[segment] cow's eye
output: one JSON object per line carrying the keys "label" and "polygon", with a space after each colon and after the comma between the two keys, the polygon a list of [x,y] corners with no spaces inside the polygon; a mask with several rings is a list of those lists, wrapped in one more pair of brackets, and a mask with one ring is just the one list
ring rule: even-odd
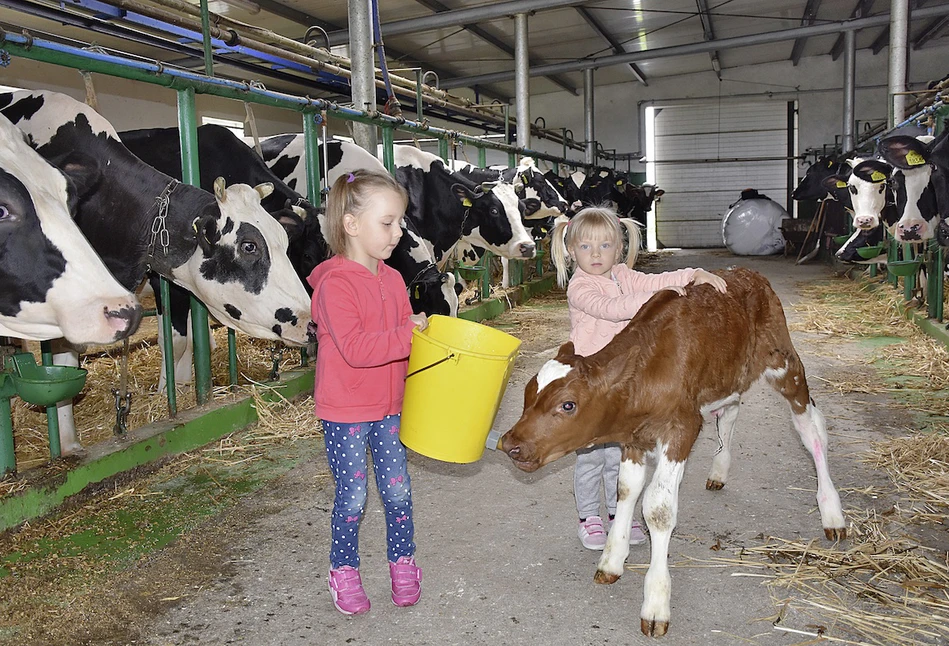
{"label": "cow's eye", "polygon": [[0,205],[0,221],[5,221],[13,219],[12,215],[10,211],[7,207]]}
{"label": "cow's eye", "polygon": [[849,191],[852,195],[856,195],[857,194],[857,190],[856,186],[851,185],[850,187],[849,185]]}
{"label": "cow's eye", "polygon": [[241,251],[245,254],[249,255],[253,255],[257,253],[258,248],[256,243],[252,241],[245,241],[241,243]]}
{"label": "cow's eye", "polygon": [[561,404],[561,410],[567,413],[573,413],[576,409],[576,403],[572,401],[566,401]]}
{"label": "cow's eye", "polygon": [[881,184],[879,187],[878,191],[881,195],[884,192],[886,187],[885,184]]}

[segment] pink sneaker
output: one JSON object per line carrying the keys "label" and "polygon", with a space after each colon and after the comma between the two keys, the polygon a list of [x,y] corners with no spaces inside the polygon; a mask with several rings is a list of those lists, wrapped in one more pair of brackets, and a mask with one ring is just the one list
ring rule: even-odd
{"label": "pink sneaker", "polygon": [[590,516],[584,521],[580,522],[578,529],[578,535],[583,546],[588,549],[595,550],[603,550],[606,544],[607,537],[601,517],[597,516]]}
{"label": "pink sneaker", "polygon": [[394,604],[400,607],[405,607],[414,605],[419,601],[421,593],[420,584],[422,577],[421,569],[417,566],[413,557],[403,556],[395,562],[389,562],[392,592],[391,597]]}
{"label": "pink sneaker", "polygon": [[638,545],[644,543],[646,540],[646,535],[640,522],[634,519],[632,522],[629,537],[629,545]]}
{"label": "pink sneaker", "polygon": [[349,566],[329,570],[328,583],[335,607],[342,613],[348,615],[364,614],[370,610],[370,602],[363,588],[360,575],[358,570]]}

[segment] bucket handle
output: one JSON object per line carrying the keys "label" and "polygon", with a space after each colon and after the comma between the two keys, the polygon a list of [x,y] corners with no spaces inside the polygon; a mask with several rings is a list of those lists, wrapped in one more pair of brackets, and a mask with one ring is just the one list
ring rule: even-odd
{"label": "bucket handle", "polygon": [[406,380],[410,377],[417,374],[434,367],[438,365],[455,357],[455,353],[449,353],[448,355],[437,361],[429,365],[419,369],[407,374],[405,378]]}

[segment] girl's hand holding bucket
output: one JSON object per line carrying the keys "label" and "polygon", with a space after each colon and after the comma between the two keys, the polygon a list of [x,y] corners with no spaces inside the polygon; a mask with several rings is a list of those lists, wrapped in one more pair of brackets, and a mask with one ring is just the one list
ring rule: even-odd
{"label": "girl's hand holding bucket", "polygon": [[424,331],[428,326],[428,319],[425,313],[423,312],[418,314],[414,314],[409,317],[409,320],[413,322],[416,326],[419,331]]}

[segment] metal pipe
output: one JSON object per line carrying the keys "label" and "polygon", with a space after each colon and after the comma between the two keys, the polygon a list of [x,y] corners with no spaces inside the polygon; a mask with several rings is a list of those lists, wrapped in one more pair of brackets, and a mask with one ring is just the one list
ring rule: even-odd
{"label": "metal pipe", "polygon": [[594,117],[594,80],[593,68],[583,69],[584,129],[585,155],[584,159],[586,166],[594,166],[596,157],[595,150]]}
{"label": "metal pipe", "polygon": [[[844,31],[889,25],[889,13],[875,16],[820,24],[704,42],[658,48],[563,63],[558,63],[535,66],[530,69],[530,76],[543,76],[580,71],[585,69],[627,64],[734,48],[782,42],[798,38],[834,34]],[[440,83],[440,88],[447,90],[456,88],[510,81],[514,78],[513,72],[500,72],[445,80]],[[917,20],[949,15],[949,5],[939,5],[914,10],[910,19]]]}
{"label": "metal pipe", "polygon": [[890,96],[888,115],[888,123],[891,127],[904,120],[906,100],[904,95],[900,94],[906,90],[908,48],[909,0],[891,0],[891,7],[889,29],[888,92]]}
{"label": "metal pipe", "polygon": [[307,184],[306,188],[308,199],[313,206],[317,207],[321,206],[322,196],[320,181],[320,151],[317,133],[317,127],[324,120],[321,114],[305,114],[303,120],[303,128],[305,155],[305,168]]}
{"label": "metal pipe", "polygon": [[[365,0],[352,0],[348,3],[349,33],[349,51],[352,71],[351,80],[352,100],[355,108],[372,112],[376,112],[375,72],[372,42],[372,27],[369,2]],[[377,150],[378,137],[375,126],[369,124],[353,124],[353,135],[355,143],[375,156]]]}
{"label": "metal pipe", "polygon": [[205,70],[206,75],[210,77],[214,77],[213,68],[213,55],[211,43],[210,28],[210,22],[208,6],[208,0],[200,0],[200,7],[203,47]]}
{"label": "metal pipe", "polygon": [[[577,0],[513,0],[508,2],[487,3],[471,8],[439,12],[428,16],[383,23],[382,29],[386,36],[392,36],[470,24],[508,16],[568,6],[586,4]],[[330,46],[347,43],[348,32],[344,30],[328,33]]]}
{"label": "metal pipe", "polygon": [[[197,405],[209,402],[212,385],[208,310],[195,296],[191,294],[191,319],[193,346],[195,392]],[[195,101],[195,92],[193,88],[185,88],[177,91],[178,103],[178,115],[180,146],[182,158],[182,181],[187,184],[200,187],[199,159]],[[171,378],[166,373],[166,380]]]}
{"label": "metal pipe", "polygon": [[854,148],[854,125],[855,85],[855,33],[852,29],[845,32],[844,63],[843,104],[842,152],[846,153]]}
{"label": "metal pipe", "polygon": [[526,13],[517,13],[515,17],[515,33],[516,113],[517,128],[516,133],[516,142],[519,147],[530,147],[530,136],[529,83],[528,30],[528,18]]}
{"label": "metal pipe", "polygon": [[[537,150],[517,148],[504,143],[497,143],[465,134],[378,113],[373,114],[341,106],[331,102],[277,92],[226,79],[216,78],[212,79],[189,71],[165,67],[159,63],[137,60],[56,43],[29,35],[11,33],[0,30],[0,44],[10,55],[96,73],[177,89],[189,87],[198,92],[236,100],[311,113],[320,110],[327,110],[337,117],[350,121],[393,125],[403,131],[443,137],[452,136],[461,142],[482,146],[511,154],[519,154],[549,161],[560,160],[561,157]],[[581,163],[567,158],[566,163],[577,166]],[[505,105],[505,118],[509,106]]]}

